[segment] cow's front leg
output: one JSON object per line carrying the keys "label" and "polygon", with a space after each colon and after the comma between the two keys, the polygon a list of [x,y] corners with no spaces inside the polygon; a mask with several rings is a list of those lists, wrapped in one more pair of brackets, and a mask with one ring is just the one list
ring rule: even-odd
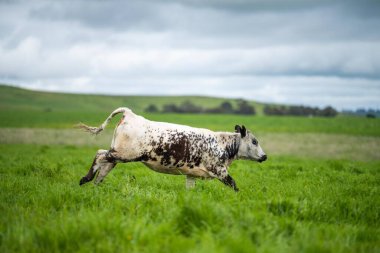
{"label": "cow's front leg", "polygon": [[220,182],[221,181],[225,184],[231,187],[237,192],[240,190],[238,189],[234,180],[230,175],[225,176],[227,177],[219,178]]}
{"label": "cow's front leg", "polygon": [[226,167],[222,167],[222,166],[220,167],[213,167],[209,169],[209,174],[213,177],[217,178],[226,185],[232,188],[237,192],[239,191],[233,178],[229,175],[227,170]]}
{"label": "cow's front leg", "polygon": [[195,187],[195,184],[196,178],[188,175],[186,177],[186,189],[191,189]]}

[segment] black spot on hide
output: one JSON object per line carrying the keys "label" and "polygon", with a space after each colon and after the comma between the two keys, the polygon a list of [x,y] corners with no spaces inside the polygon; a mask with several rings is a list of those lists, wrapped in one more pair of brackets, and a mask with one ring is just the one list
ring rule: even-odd
{"label": "black spot on hide", "polygon": [[156,144],[153,149],[154,153],[161,158],[160,163],[165,166],[174,166],[178,168],[185,166],[185,164],[191,168],[193,168],[200,165],[202,161],[202,150],[198,145],[203,142],[202,136],[192,133],[186,133],[174,131],[169,132],[169,136],[167,142],[163,142],[164,138],[160,138],[160,142]]}

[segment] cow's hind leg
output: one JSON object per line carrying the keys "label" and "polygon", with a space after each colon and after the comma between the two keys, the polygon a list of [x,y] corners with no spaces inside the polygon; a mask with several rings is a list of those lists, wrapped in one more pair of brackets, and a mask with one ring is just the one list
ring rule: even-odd
{"label": "cow's hind leg", "polygon": [[104,178],[105,177],[106,177],[109,172],[115,167],[116,163],[113,163],[109,162],[104,164],[103,164],[100,169],[98,174],[95,180],[95,184],[98,184],[102,182]]}
{"label": "cow's hind leg", "polygon": [[86,176],[83,177],[80,181],[80,185],[82,185],[93,180],[98,170],[106,164],[109,163],[106,159],[107,150],[98,150],[96,155],[90,168]]}

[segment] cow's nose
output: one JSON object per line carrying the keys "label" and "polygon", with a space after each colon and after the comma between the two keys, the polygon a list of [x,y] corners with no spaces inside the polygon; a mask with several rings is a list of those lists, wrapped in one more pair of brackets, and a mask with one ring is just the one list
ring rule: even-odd
{"label": "cow's nose", "polygon": [[267,155],[263,155],[262,157],[261,155],[260,161],[262,162],[267,160]]}

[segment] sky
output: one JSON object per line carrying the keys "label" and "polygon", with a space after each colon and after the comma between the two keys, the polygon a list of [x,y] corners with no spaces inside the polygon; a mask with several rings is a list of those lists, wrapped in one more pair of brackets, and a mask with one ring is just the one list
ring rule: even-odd
{"label": "sky", "polygon": [[0,0],[0,82],[36,90],[123,95],[198,95],[246,99],[272,103],[306,105],[323,107],[329,105],[339,109],[373,108],[380,109],[380,0],[344,0],[340,1],[328,0],[199,0],[113,1],[109,0],[37,1]]}

